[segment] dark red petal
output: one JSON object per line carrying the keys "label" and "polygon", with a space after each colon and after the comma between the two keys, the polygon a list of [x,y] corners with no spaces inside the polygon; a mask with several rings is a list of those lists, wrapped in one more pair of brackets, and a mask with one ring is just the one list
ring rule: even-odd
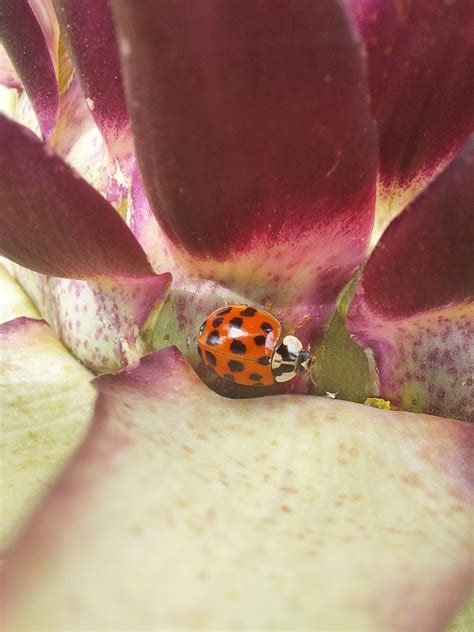
{"label": "dark red petal", "polygon": [[106,277],[142,277],[153,273],[144,252],[114,208],[68,166],[45,146],[27,129],[0,115],[0,252],[14,261],[35,271],[54,276],[80,279]]}
{"label": "dark red petal", "polygon": [[345,12],[332,0],[290,2],[277,0],[250,3],[239,0],[167,2],[141,1],[138,11],[134,2],[112,1],[117,26],[139,162],[152,207],[171,240],[191,254],[183,263],[197,275],[222,282],[244,295],[269,294],[277,302],[315,302],[316,286],[325,294],[334,294],[334,286],[345,282],[363,255],[372,225],[376,143],[358,42]]}
{"label": "dark red petal", "polygon": [[85,97],[97,124],[109,145],[115,143],[126,131],[129,121],[122,80],[116,37],[108,0],[54,0],[57,16],[61,26],[61,33],[65,40],[69,53],[73,60]]}
{"label": "dark red petal", "polygon": [[406,408],[463,418],[474,417],[474,401],[472,387],[472,356],[474,277],[473,245],[474,241],[474,141],[470,141],[441,176],[404,211],[388,228],[366,266],[349,313],[349,327],[358,339],[373,350],[379,371],[382,396]]}
{"label": "dark red petal", "polygon": [[367,46],[372,104],[380,135],[380,190],[379,209],[383,216],[378,218],[379,231],[423,188],[436,176],[470,134],[474,123],[474,3],[470,0],[447,1],[443,0],[351,0]]}
{"label": "dark red petal", "polygon": [[41,131],[44,137],[48,138],[54,129],[58,114],[59,98],[57,81],[53,62],[42,30],[27,0],[3,0],[0,9],[0,38],[31,101],[40,125]]}

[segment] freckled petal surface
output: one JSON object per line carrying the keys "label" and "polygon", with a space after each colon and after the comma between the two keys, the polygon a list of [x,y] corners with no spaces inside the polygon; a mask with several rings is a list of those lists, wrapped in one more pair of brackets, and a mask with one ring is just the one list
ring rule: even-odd
{"label": "freckled petal surface", "polygon": [[92,278],[115,276],[139,278],[152,274],[152,270],[142,249],[118,214],[108,202],[44,145],[28,130],[0,115],[0,204],[2,211],[0,218],[0,252],[20,264],[44,274],[73,278]]}
{"label": "freckled petal surface", "polygon": [[381,396],[406,409],[465,419],[474,418],[473,374],[474,260],[472,254],[474,239],[474,142],[470,141],[459,153],[450,165],[389,227],[366,265],[349,313],[349,327],[358,340],[373,351],[379,372]]}
{"label": "freckled petal surface", "polygon": [[49,277],[15,265],[15,275],[43,317],[72,354],[94,373],[108,373],[137,362],[147,349],[141,334],[141,327],[146,322],[153,324],[166,298],[171,279],[168,273],[137,279],[114,277],[98,280],[77,280]]}
{"label": "freckled petal surface", "polygon": [[380,135],[380,172],[374,244],[392,219],[424,188],[434,179],[468,137],[474,127],[474,5],[471,0],[446,1],[442,0],[351,0],[367,47],[369,75],[372,104]]}
{"label": "freckled petal surface", "polygon": [[169,239],[173,255],[190,274],[223,284],[253,302],[262,303],[266,297],[279,306],[321,304],[317,325],[321,327],[337,293],[364,256],[373,220],[376,140],[368,103],[368,93],[360,46],[348,16],[339,3],[332,0],[289,2],[276,0],[251,3],[238,0],[197,2],[141,2],[139,12],[134,2],[115,0],[113,4],[139,164],[150,202]]}
{"label": "freckled petal surface", "polygon": [[59,101],[58,88],[54,65],[42,30],[27,0],[3,0],[0,13],[0,39],[31,101],[40,124],[42,135],[47,138],[53,131],[57,120]]}
{"label": "freckled petal surface", "polygon": [[0,325],[0,398],[2,412],[0,416],[0,456],[1,462],[0,493],[2,500],[2,509],[0,523],[0,546],[3,550],[11,541],[45,493],[83,438],[93,409],[95,392],[90,383],[92,375],[75,361],[59,342],[45,322],[21,317]]}
{"label": "freckled petal surface", "polygon": [[9,556],[4,569],[6,581],[5,614],[10,629],[235,629],[442,630],[469,590],[472,513],[472,444],[474,428],[468,424],[406,413],[393,413],[338,401],[292,396],[251,401],[224,400],[206,389],[175,350],[166,349],[147,356],[136,370],[98,380],[99,398],[91,433],[85,444]]}
{"label": "freckled petal surface", "polygon": [[66,41],[69,52],[73,60],[86,99],[93,116],[103,135],[113,150],[113,145],[128,133],[128,115],[123,88],[117,42],[108,0],[55,0],[56,12],[61,25],[61,32]]}

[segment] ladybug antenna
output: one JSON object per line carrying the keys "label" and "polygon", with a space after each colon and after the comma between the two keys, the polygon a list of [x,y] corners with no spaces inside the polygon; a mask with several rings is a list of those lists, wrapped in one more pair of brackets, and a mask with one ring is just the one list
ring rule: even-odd
{"label": "ladybug antenna", "polygon": [[310,315],[306,314],[300,321],[300,322],[293,326],[287,333],[287,335],[291,335],[293,336],[298,329],[299,329],[310,319]]}

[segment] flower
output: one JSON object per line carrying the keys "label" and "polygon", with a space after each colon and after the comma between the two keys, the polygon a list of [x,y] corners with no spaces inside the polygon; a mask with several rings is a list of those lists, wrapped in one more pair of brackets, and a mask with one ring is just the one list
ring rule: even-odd
{"label": "flower", "polygon": [[[7,618],[13,628],[298,627],[440,629],[468,595],[473,428],[465,421],[426,416],[426,412],[464,420],[471,415],[469,352],[472,280],[466,273],[472,240],[472,143],[466,142],[473,124],[468,63],[468,3],[406,3],[356,0],[349,6],[327,0],[298,2],[142,2],[82,0],[11,1],[2,5],[0,32],[10,61],[3,81],[20,96],[0,122],[0,249],[45,322],[31,319],[35,309],[5,272],[2,283],[11,299],[0,336],[6,367],[4,382],[10,471],[23,473],[6,484],[21,490],[22,508],[10,502],[10,525],[32,504],[32,479],[53,476],[80,442],[81,446],[12,547],[5,565]],[[378,378],[372,394],[418,414],[366,407],[340,400],[284,395],[254,399],[226,399],[208,389],[187,364],[199,365],[194,342],[200,321],[226,299],[260,305],[269,299],[286,327],[309,315],[300,337],[319,349],[320,367],[331,353],[341,355],[352,378],[351,346],[340,322],[368,349],[377,368],[357,394]],[[364,263],[371,239],[374,246],[351,298],[347,290],[325,335],[341,291]],[[41,460],[51,458],[51,441],[61,456],[45,467]]]}

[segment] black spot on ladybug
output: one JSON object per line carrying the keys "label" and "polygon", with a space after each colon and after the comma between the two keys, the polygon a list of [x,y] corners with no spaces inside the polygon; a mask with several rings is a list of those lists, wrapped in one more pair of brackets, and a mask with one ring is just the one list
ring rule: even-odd
{"label": "black spot on ladybug", "polygon": [[241,328],[243,321],[243,319],[239,317],[235,317],[231,319],[229,324],[230,324],[231,327]]}
{"label": "black spot on ladybug", "polygon": [[207,350],[206,349],[205,354],[207,359],[210,365],[215,366],[216,366],[216,359],[215,355],[211,352]]}
{"label": "black spot on ladybug", "polygon": [[261,325],[261,329],[267,333],[268,333],[274,330],[271,324],[265,321]]}
{"label": "black spot on ladybug", "polygon": [[256,345],[261,346],[263,346],[264,345],[266,341],[266,337],[262,335],[254,337],[254,341]]}
{"label": "black spot on ladybug", "polygon": [[266,356],[262,356],[257,359],[257,362],[258,364],[266,366],[270,364],[270,358]]}
{"label": "black spot on ladybug", "polygon": [[298,357],[297,354],[292,353],[285,344],[281,344],[278,348],[276,352],[280,354],[283,361],[291,362],[297,360]]}
{"label": "black spot on ladybug", "polygon": [[217,345],[219,340],[219,332],[216,330],[212,330],[209,334],[206,339],[206,344],[213,346]]}
{"label": "black spot on ladybug", "polygon": [[223,379],[230,381],[235,382],[235,378],[232,374],[228,374],[228,373],[223,375]]}
{"label": "black spot on ladybug", "polygon": [[255,373],[251,373],[249,376],[249,379],[256,382],[261,380],[263,376],[259,374]]}
{"label": "black spot on ladybug", "polygon": [[218,311],[217,314],[219,316],[224,315],[229,313],[232,309],[231,307],[227,307]]}
{"label": "black spot on ladybug", "polygon": [[280,366],[274,369],[272,369],[272,372],[274,376],[280,376],[285,373],[294,372],[295,372],[295,366],[292,364],[281,364]]}
{"label": "black spot on ladybug", "polygon": [[199,333],[202,333],[203,332],[205,327],[207,323],[207,320],[205,320],[201,325],[199,329]]}
{"label": "black spot on ladybug", "polygon": [[247,349],[246,350],[246,345],[239,340],[233,340],[231,344],[230,345],[230,351],[236,354],[242,355],[246,353]]}
{"label": "black spot on ladybug", "polygon": [[240,312],[240,315],[245,317],[249,317],[254,316],[254,315],[257,311],[256,309],[251,307],[247,307],[246,309]]}
{"label": "black spot on ladybug", "polygon": [[197,350],[201,358],[203,357],[202,351],[200,347],[198,346],[197,345]]}
{"label": "black spot on ladybug", "polygon": [[221,317],[218,317],[213,320],[212,325],[215,328],[219,327],[223,322],[225,320]]}
{"label": "black spot on ladybug", "polygon": [[234,360],[230,360],[228,363],[229,368],[233,373],[240,372],[244,370],[244,365],[239,361]]}

